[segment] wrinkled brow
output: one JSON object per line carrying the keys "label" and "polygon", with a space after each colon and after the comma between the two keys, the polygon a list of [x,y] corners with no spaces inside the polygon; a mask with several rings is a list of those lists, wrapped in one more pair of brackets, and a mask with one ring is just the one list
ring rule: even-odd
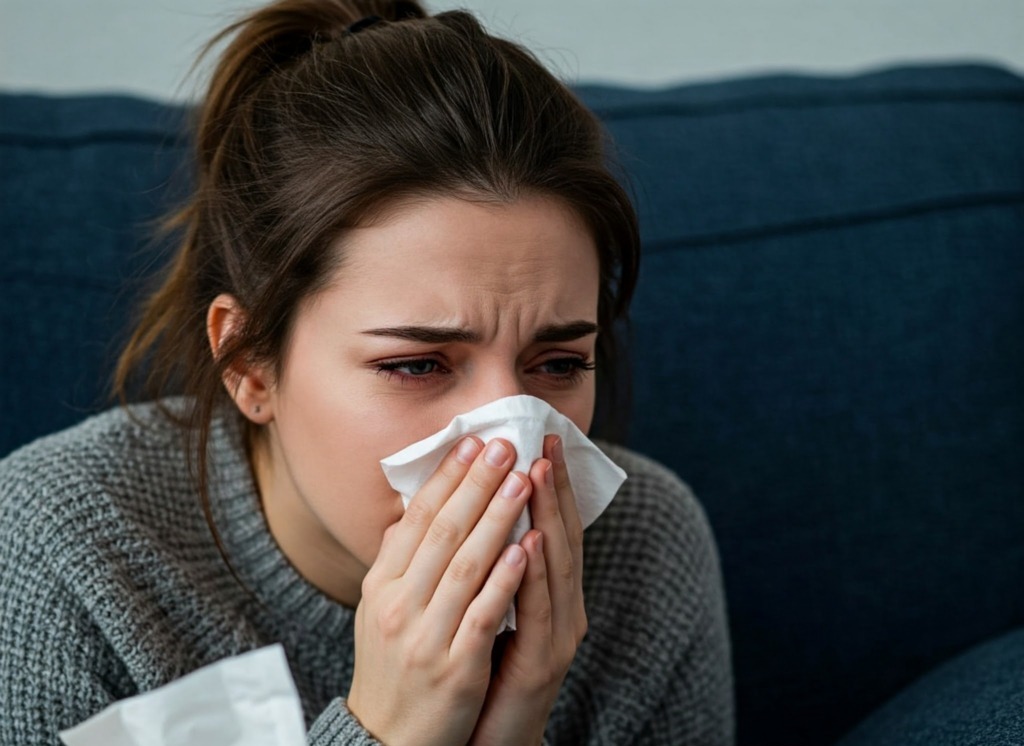
{"label": "wrinkled brow", "polygon": [[373,336],[386,337],[433,344],[458,343],[475,343],[480,341],[479,335],[466,329],[448,327],[410,326],[391,327],[362,330],[362,334]]}
{"label": "wrinkled brow", "polygon": [[[452,327],[412,326],[399,326],[362,330],[362,334],[372,336],[387,337],[430,344],[466,343],[471,344],[480,342],[480,334],[464,329]],[[541,327],[534,336],[534,342],[566,342],[575,340],[599,332],[599,326],[589,321],[575,321],[563,324],[554,324]]]}
{"label": "wrinkled brow", "polygon": [[574,321],[564,324],[558,324],[545,326],[539,329],[534,337],[534,342],[567,342],[598,333],[599,329],[598,325],[587,321]]}

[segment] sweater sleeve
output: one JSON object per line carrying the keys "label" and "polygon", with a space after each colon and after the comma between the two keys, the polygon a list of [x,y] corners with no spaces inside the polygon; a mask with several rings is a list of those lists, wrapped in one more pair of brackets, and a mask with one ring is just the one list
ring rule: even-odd
{"label": "sweater sleeve", "polygon": [[47,557],[22,541],[16,531],[0,530],[0,710],[0,746],[23,746],[27,744],[59,746],[59,731],[75,726],[103,709],[117,698],[112,690],[123,676],[123,670],[76,597],[55,576]]}
{"label": "sweater sleeve", "polygon": [[369,734],[347,708],[344,700],[336,697],[313,723],[308,734],[308,746],[381,746],[379,742]]}

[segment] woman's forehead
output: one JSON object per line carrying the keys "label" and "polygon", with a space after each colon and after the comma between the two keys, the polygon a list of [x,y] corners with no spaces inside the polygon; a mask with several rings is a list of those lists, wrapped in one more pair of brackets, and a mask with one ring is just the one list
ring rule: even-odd
{"label": "woman's forehead", "polygon": [[583,222],[559,201],[536,198],[509,203],[483,203],[447,198],[414,202],[378,224],[349,231],[338,247],[344,256],[337,277],[321,300],[354,323],[358,320],[375,328],[417,325],[471,329],[484,335],[504,318],[514,316],[518,325],[536,326],[583,321],[596,322],[600,262],[593,239]]}
{"label": "woman's forehead", "polygon": [[343,257],[337,283],[344,286],[382,280],[395,288],[400,284],[416,285],[430,278],[480,286],[490,283],[496,290],[506,285],[509,290],[523,283],[538,285],[550,279],[565,280],[580,274],[585,276],[598,272],[598,254],[592,237],[584,222],[558,200],[534,196],[507,203],[477,202],[450,197],[412,202],[391,213],[386,220],[348,231],[337,246]]}

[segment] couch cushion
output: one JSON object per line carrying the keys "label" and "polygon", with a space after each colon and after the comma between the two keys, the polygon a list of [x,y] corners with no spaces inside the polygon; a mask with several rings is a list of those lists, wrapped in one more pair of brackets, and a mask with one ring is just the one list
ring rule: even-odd
{"label": "couch cushion", "polygon": [[840,746],[1020,746],[1024,741],[1024,630],[1018,630],[995,640],[982,644],[927,675],[900,694],[842,740]]}

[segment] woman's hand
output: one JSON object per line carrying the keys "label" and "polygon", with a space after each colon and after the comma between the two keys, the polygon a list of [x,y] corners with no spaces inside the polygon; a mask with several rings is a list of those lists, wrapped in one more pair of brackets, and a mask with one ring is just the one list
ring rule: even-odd
{"label": "woman's hand", "polygon": [[523,548],[515,544],[502,551],[513,524],[526,505],[533,487],[527,475],[509,472],[515,460],[514,449],[506,441],[495,439],[484,449],[480,439],[470,437],[460,442],[411,501],[402,519],[387,529],[377,558],[365,578],[355,620],[355,667],[347,704],[350,711],[375,738],[392,746],[467,743],[477,722],[490,683],[491,653],[500,623],[521,584],[527,564]]}
{"label": "woman's hand", "polygon": [[538,459],[529,470],[534,493],[529,506],[534,527],[521,542],[528,555],[527,569],[518,597],[516,630],[509,641],[491,685],[471,743],[481,746],[508,744],[538,746],[542,743],[544,729],[564,678],[587,629],[582,587],[583,531],[564,460],[560,440],[555,436],[547,436],[544,446],[545,459]]}

